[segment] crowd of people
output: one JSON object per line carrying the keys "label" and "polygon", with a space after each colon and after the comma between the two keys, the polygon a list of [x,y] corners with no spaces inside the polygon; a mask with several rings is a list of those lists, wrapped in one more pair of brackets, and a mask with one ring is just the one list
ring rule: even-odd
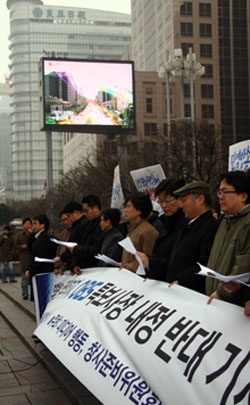
{"label": "crowd of people", "polygon": [[[208,184],[202,181],[196,181],[186,184],[184,180],[172,178],[161,182],[157,187],[155,193],[163,212],[161,216],[153,210],[149,195],[139,192],[132,193],[126,200],[122,220],[120,211],[115,208],[102,209],[99,197],[91,194],[83,197],[82,202],[71,201],[66,204],[59,216],[65,228],[60,236],[60,240],[77,243],[69,247],[59,246],[51,240],[54,236],[48,233],[50,223],[46,215],[39,215],[31,219],[26,217],[23,221],[23,230],[13,241],[9,226],[4,227],[4,233],[0,240],[0,266],[2,283],[7,282],[4,267],[8,265],[10,282],[15,281],[9,253],[14,245],[19,249],[22,278],[22,299],[28,299],[28,284],[35,274],[49,272],[61,274],[67,269],[72,274],[80,274],[85,268],[107,266],[96,257],[98,253],[106,255],[120,264],[120,269],[136,272],[138,264],[135,256],[122,249],[118,242],[129,236],[143,262],[147,278],[169,283],[169,287],[178,284],[208,296],[208,305],[216,298],[242,306],[246,316],[250,316],[250,287],[234,282],[221,282],[217,279],[198,275],[201,264],[223,275],[235,275],[250,272],[250,184],[248,175],[242,170],[221,174],[217,195],[219,200],[220,212],[213,212],[211,191]],[[54,263],[45,263],[34,260],[36,257],[52,259]],[[31,287],[31,300],[33,295]]]}

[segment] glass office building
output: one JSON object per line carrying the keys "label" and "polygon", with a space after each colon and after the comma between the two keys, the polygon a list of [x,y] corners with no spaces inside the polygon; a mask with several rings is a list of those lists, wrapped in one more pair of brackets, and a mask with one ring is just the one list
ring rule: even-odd
{"label": "glass office building", "polygon": [[[129,45],[131,28],[130,15],[106,11],[80,8],[53,6],[47,6],[40,0],[7,0],[7,6],[10,11],[10,69],[12,113],[11,120],[12,145],[13,182],[14,196],[15,200],[27,200],[41,197],[44,193],[44,187],[47,181],[46,162],[47,157],[45,132],[40,131],[39,114],[39,70],[38,65],[41,57],[96,59],[110,59],[117,60],[121,59],[125,48]],[[53,169],[53,178],[54,184],[59,181],[63,173],[63,133],[52,133]]]}

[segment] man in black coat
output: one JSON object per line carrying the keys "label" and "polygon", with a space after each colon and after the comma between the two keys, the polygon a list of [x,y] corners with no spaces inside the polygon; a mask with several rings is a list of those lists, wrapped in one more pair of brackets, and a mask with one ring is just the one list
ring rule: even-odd
{"label": "man in black coat", "polygon": [[[100,225],[103,233],[103,242],[100,250],[100,254],[103,254],[116,261],[119,263],[121,262],[122,250],[122,247],[117,243],[124,238],[122,234],[119,230],[118,226],[120,222],[121,215],[119,210],[115,208],[109,208],[101,213]],[[103,262],[104,261],[99,261],[98,266],[103,267],[110,266]]]}
{"label": "man in black coat", "polygon": [[153,278],[160,273],[164,274],[164,280],[170,283],[176,283],[201,293],[205,293],[205,278],[196,274],[200,269],[197,263],[206,265],[208,260],[214,237],[218,227],[218,222],[213,216],[210,208],[211,200],[211,196],[208,184],[201,181],[190,183],[174,192],[174,195],[180,198],[184,214],[187,220],[186,225],[179,232],[172,248],[170,257],[165,259],[159,260],[156,258],[146,258],[141,255],[145,267],[148,271],[148,277]]}
{"label": "man in black coat", "polygon": [[[70,235],[68,239],[69,242],[75,242],[79,244],[84,233],[85,233],[89,221],[83,211],[83,208],[81,204],[75,201],[70,201],[64,206],[63,212],[67,214],[72,224],[72,229]],[[70,250],[67,249],[65,252],[60,255],[61,265],[63,262],[65,269],[70,269],[71,267],[72,253],[71,255]],[[56,261],[55,270],[60,263]]]}
{"label": "man in black coat", "polygon": [[71,271],[75,274],[80,274],[80,268],[94,267],[98,265],[98,261],[95,257],[100,251],[103,240],[103,234],[100,225],[101,207],[101,203],[99,197],[95,195],[88,195],[82,199],[83,211],[89,221],[84,232],[81,237],[78,245],[73,248],[69,248],[72,254]]}
{"label": "man in black coat", "polygon": [[[26,278],[31,280],[34,275],[41,273],[46,273],[53,272],[54,268],[54,263],[39,262],[35,261],[35,257],[51,259],[55,257],[57,245],[50,239],[54,237],[48,233],[48,230],[50,225],[49,220],[46,215],[40,215],[34,217],[33,222],[34,239],[31,250],[31,258],[30,262],[27,267],[25,274]],[[33,297],[32,284],[31,285],[31,301],[34,301]]]}

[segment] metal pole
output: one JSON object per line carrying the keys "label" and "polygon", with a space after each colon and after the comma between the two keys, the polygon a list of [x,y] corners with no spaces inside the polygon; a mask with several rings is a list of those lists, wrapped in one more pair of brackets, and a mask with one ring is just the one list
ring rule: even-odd
{"label": "metal pole", "polygon": [[170,106],[170,88],[169,84],[170,78],[169,76],[170,74],[167,70],[166,73],[166,97],[167,117],[167,126],[168,134],[167,132],[168,139],[168,143],[167,141],[168,147],[168,176],[171,177],[172,173],[172,163],[171,158],[172,160],[171,151],[171,125]]}
{"label": "metal pole", "polygon": [[47,190],[49,191],[52,189],[53,185],[53,177],[52,158],[52,135],[51,131],[46,131],[46,143],[47,161]]}
{"label": "metal pole", "polygon": [[193,177],[195,177],[196,171],[196,140],[194,128],[195,113],[194,108],[194,78],[193,63],[193,59],[192,48],[189,48],[189,54],[191,59],[190,76],[190,88],[191,108],[191,115],[192,135],[192,141],[193,161]]}

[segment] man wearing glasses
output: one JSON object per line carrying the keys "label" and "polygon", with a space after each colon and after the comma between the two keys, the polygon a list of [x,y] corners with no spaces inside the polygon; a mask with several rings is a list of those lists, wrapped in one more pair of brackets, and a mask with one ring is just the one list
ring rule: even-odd
{"label": "man wearing glasses", "polygon": [[[236,275],[250,271],[250,188],[249,179],[246,173],[242,171],[226,172],[221,176],[219,189],[217,194],[219,198],[220,208],[224,215],[215,238],[207,266],[219,273],[225,275]],[[210,296],[208,303],[214,298],[222,299],[229,302],[244,306],[247,301],[250,300],[249,288],[241,288],[233,289],[219,283],[217,279],[207,278],[206,283],[206,294]]]}

